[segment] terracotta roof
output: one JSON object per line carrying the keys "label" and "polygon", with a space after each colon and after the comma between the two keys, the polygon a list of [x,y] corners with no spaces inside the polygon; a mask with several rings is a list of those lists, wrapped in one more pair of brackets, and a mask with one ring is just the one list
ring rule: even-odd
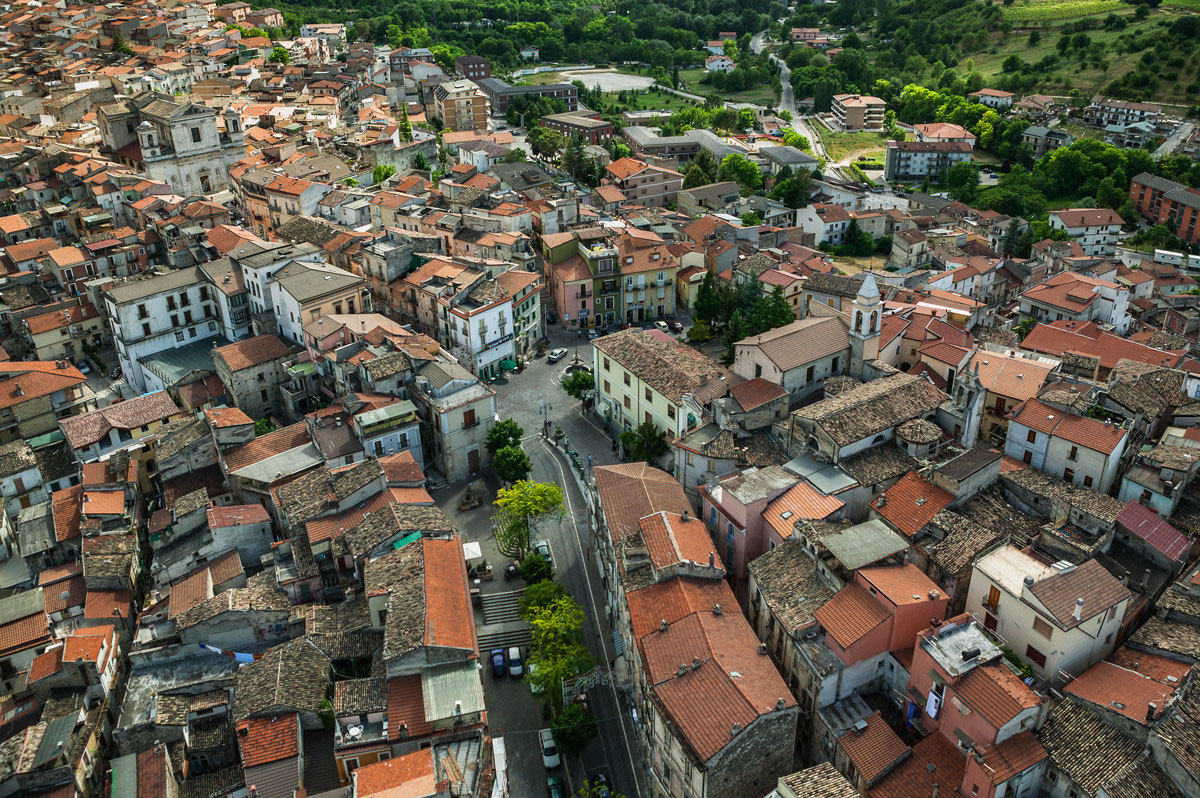
{"label": "terracotta roof", "polygon": [[249,442],[224,453],[225,463],[228,471],[232,472],[274,456],[305,445],[311,442],[307,425],[302,421],[292,425],[256,438]]}
{"label": "terracotta roof", "polygon": [[387,708],[388,728],[388,740],[395,741],[401,739],[402,728],[409,739],[427,736],[432,730],[432,724],[426,720],[421,676],[417,674],[395,677],[389,679]]}
{"label": "terracotta roof", "polygon": [[955,499],[950,493],[925,479],[914,471],[910,471],[873,503],[872,507],[876,513],[901,532],[911,538],[924,529],[935,516],[949,505]]}
{"label": "terracotta roof", "polygon": [[289,355],[288,346],[278,336],[271,334],[264,334],[216,348],[213,353],[223,358],[232,372],[258,365]]}
{"label": "terracotta roof", "polygon": [[837,592],[826,604],[814,611],[813,615],[834,641],[843,649],[848,648],[870,632],[891,619],[891,615],[879,601],[859,582],[852,582]]}
{"label": "terracotta roof", "polygon": [[680,514],[660,512],[642,518],[640,526],[642,538],[654,568],[662,569],[678,563],[689,562],[704,565],[711,561],[720,569],[719,561],[710,536],[702,521],[695,518],[684,519]]}
{"label": "terracotta roof", "polygon": [[417,464],[411,451],[405,450],[398,453],[379,458],[379,462],[383,469],[388,483],[416,482],[424,483],[424,474],[421,466]]}
{"label": "terracotta roof", "polygon": [[873,784],[905,758],[911,754],[911,750],[887,724],[879,711],[866,718],[867,728],[861,731],[853,730],[837,739],[837,745],[842,748],[855,766],[864,782],[869,786]]}
{"label": "terracotta roof", "polygon": [[1048,754],[1031,731],[1027,730],[1010,737],[998,745],[988,746],[979,751],[983,758],[983,771],[989,778],[992,785],[999,785],[1035,766],[1040,762],[1048,758]]}
{"label": "terracotta roof", "polygon": [[973,371],[978,365],[980,381],[986,390],[1004,397],[1022,401],[1036,397],[1047,377],[1053,369],[1051,366],[1026,358],[1007,356],[1001,353],[981,351],[974,354],[964,367],[964,371]]}
{"label": "terracotta roof", "polygon": [[248,718],[237,723],[236,728],[243,767],[253,767],[297,756],[299,751],[298,716],[294,712],[282,715]]}
{"label": "terracotta roof", "polygon": [[31,614],[0,625],[0,657],[50,642],[51,638],[45,611],[39,610]]}
{"label": "terracotta roof", "polygon": [[941,733],[932,733],[912,747],[912,754],[870,789],[870,798],[912,798],[932,796],[936,788],[952,795],[957,791],[965,776],[966,758],[962,752]]}
{"label": "terracotta roof", "polygon": [[802,366],[849,349],[850,340],[846,324],[840,317],[810,317],[737,342],[736,347],[756,346],[783,372]]}
{"label": "terracotta roof", "polygon": [[[1148,725],[1149,704],[1154,703],[1158,713],[1164,711],[1175,692],[1175,685],[1165,681],[1160,681],[1129,668],[1106,661],[1100,661],[1064,687],[1064,691],[1109,711],[1119,713],[1142,725]],[[1175,684],[1183,684],[1178,676]]]}
{"label": "terracotta roof", "polygon": [[1020,424],[1104,454],[1112,454],[1126,435],[1126,429],[1087,417],[1063,412],[1036,399],[1030,399],[1022,404],[1010,418]]}
{"label": "terracotta roof", "polygon": [[1060,356],[1068,352],[1082,353],[1099,358],[1101,368],[1113,369],[1121,359],[1133,360],[1152,365],[1174,367],[1181,359],[1184,352],[1157,349],[1114,335],[1102,332],[1089,322],[1085,325],[1068,322],[1061,322],[1054,325],[1038,324],[1020,343],[1020,349]]}
{"label": "terracotta roof", "polygon": [[1125,766],[1136,759],[1144,748],[1144,743],[1127,736],[1085,706],[1074,701],[1066,700],[1054,707],[1037,735],[1039,740],[1048,753],[1053,764],[1068,778],[1087,794],[1095,795],[1097,790]]}
{"label": "terracotta roof", "polygon": [[800,520],[824,519],[837,512],[845,506],[844,502],[834,496],[826,496],[805,481],[801,481],[771,502],[761,514],[772,528],[784,539],[792,535],[795,523]]}
{"label": "terracotta roof", "polygon": [[425,748],[357,769],[354,773],[355,795],[364,798],[377,795],[389,798],[414,798],[433,795],[438,792],[438,776],[434,764],[432,748]]}
{"label": "terracotta roof", "polygon": [[[1070,629],[1129,598],[1132,594],[1125,586],[1108,572],[1099,561],[1093,559],[1086,561],[1070,571],[1060,572],[1036,582],[1029,590],[1063,629]],[[1081,619],[1076,620],[1073,615],[1078,598],[1083,598]]]}
{"label": "terracotta roof", "polygon": [[[54,363],[24,362],[13,363],[5,362],[0,365],[0,408],[6,408],[63,391],[86,382],[86,378],[73,366],[68,365],[62,368],[55,367]],[[36,367],[50,365],[50,369]]]}
{"label": "terracotta roof", "polygon": [[788,395],[786,390],[779,385],[760,378],[755,378],[730,387],[730,394],[744,411],[751,411],[766,404],[771,401]]}
{"label": "terracotta roof", "polygon": [[119,590],[108,590],[88,589],[85,601],[85,617],[91,619],[129,618],[132,611],[131,607],[132,597],[131,591],[127,589]]}
{"label": "terracotta roof", "polygon": [[213,595],[213,585],[211,581],[211,574],[208,568],[204,568],[189,576],[180,582],[172,586],[170,594],[169,617],[176,617],[180,615]]}
{"label": "terracotta roof", "polygon": [[1174,562],[1179,562],[1185,558],[1191,547],[1190,541],[1166,521],[1151,510],[1135,500],[1131,500],[1117,517],[1117,525],[1139,538]]}
{"label": "terracotta roof", "polygon": [[947,398],[945,394],[923,379],[905,374],[893,374],[864,384],[794,411],[792,416],[812,422],[821,428],[840,448],[889,429],[913,418],[921,417],[935,410]]}
{"label": "terracotta roof", "polygon": [[953,686],[955,693],[994,727],[998,729],[1025,710],[1038,706],[1040,701],[1037,695],[1010,669],[998,662],[974,668]]}
{"label": "terracotta roof", "polygon": [[259,523],[270,523],[270,517],[265,508],[259,504],[248,504],[244,505],[222,506],[210,508],[207,512],[207,520],[209,528],[218,528]]}
{"label": "terracotta roof", "polygon": [[467,577],[461,539],[457,536],[439,539],[425,539],[421,541],[424,551],[425,630],[424,641],[427,646],[441,646],[477,651],[473,611],[470,603]]}
{"label": "terracotta roof", "polygon": [[1094,208],[1090,209],[1071,209],[1052,211],[1048,212],[1051,217],[1057,217],[1067,228],[1101,226],[1123,225],[1124,221],[1115,211],[1105,208]]}
{"label": "terracotta roof", "polygon": [[77,449],[84,449],[103,439],[112,429],[133,430],[157,421],[162,421],[181,412],[166,391],[157,391],[79,415],[61,419],[60,426],[69,443]]}
{"label": "terracotta roof", "polygon": [[933,599],[933,591],[941,592],[939,586],[911,562],[898,565],[890,565],[861,568],[856,573],[880,594],[896,605],[920,603]]}
{"label": "terracotta roof", "polygon": [[679,513],[690,510],[690,505],[679,483],[667,473],[642,462],[598,467],[593,470],[602,509],[611,539],[615,543],[640,530],[640,519],[660,511]]}

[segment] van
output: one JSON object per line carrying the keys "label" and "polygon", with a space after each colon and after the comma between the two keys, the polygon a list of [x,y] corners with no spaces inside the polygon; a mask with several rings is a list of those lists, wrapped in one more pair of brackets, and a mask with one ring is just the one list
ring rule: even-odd
{"label": "van", "polygon": [[514,678],[520,678],[523,674],[523,668],[520,647],[510,647],[508,650],[508,670],[510,675]]}

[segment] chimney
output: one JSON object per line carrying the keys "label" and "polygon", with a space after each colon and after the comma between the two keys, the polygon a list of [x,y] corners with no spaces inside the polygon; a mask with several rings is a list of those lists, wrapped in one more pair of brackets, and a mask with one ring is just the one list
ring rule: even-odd
{"label": "chimney", "polygon": [[668,621],[665,619],[660,619],[660,631],[666,631],[668,627]]}
{"label": "chimney", "polygon": [[742,729],[741,725],[737,723],[733,723],[731,729],[731,735],[734,736],[738,735]]}
{"label": "chimney", "polygon": [[1150,702],[1148,705],[1148,709],[1146,715],[1146,722],[1152,722],[1155,718],[1156,713],[1158,708],[1156,702]]}
{"label": "chimney", "polygon": [[702,662],[699,657],[694,657],[692,661],[692,670],[696,670],[701,666]]}
{"label": "chimney", "polygon": [[678,667],[677,675],[681,676],[688,671],[688,665],[681,663]]}
{"label": "chimney", "polygon": [[708,560],[708,567],[711,568],[715,567],[715,559],[714,561],[715,553],[710,550]]}
{"label": "chimney", "polygon": [[1085,600],[1081,597],[1077,599],[1076,604],[1072,614],[1076,621],[1080,621],[1082,618],[1082,608]]}
{"label": "chimney", "polygon": [[688,510],[684,509],[681,515],[682,522],[688,522],[690,519],[690,514]]}
{"label": "chimney", "polygon": [[1033,576],[1027,574],[1024,578],[1024,584],[1029,587],[1032,587],[1035,583]]}
{"label": "chimney", "polygon": [[713,610],[713,615],[721,615],[723,611],[722,607],[719,603],[714,605]]}

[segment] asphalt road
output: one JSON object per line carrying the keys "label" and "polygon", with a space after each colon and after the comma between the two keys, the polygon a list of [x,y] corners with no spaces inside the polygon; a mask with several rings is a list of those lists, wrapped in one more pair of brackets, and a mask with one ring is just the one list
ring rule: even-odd
{"label": "asphalt road", "polygon": [[[548,327],[551,349],[564,346],[570,353],[558,363],[550,364],[545,357],[534,359],[522,373],[512,373],[492,384],[498,395],[498,416],[516,420],[525,431],[524,447],[533,465],[531,480],[556,483],[563,488],[568,509],[565,519],[544,524],[537,537],[549,539],[555,566],[555,578],[567,588],[585,611],[585,641],[596,662],[605,666],[616,657],[611,630],[605,618],[601,579],[592,552],[586,501],[571,473],[573,466],[541,432],[544,418],[564,430],[566,443],[586,461],[599,465],[617,462],[609,440],[579,415],[577,403],[558,386],[560,376],[576,352],[586,362],[591,363],[591,343],[558,326]],[[505,736],[510,796],[545,796],[547,772],[542,764],[536,731],[549,725],[525,680],[491,676],[490,663],[485,663],[484,686],[490,726]],[[615,790],[631,798],[647,794],[635,728],[628,708],[611,685],[592,688],[587,695],[601,732],[578,760],[568,761],[554,775],[570,775],[574,790],[600,771],[609,776]],[[474,489],[485,498],[484,506],[465,512],[458,510],[458,501],[467,486],[458,484],[434,495],[468,541],[478,541],[497,575],[479,585],[484,596],[523,588],[519,579],[507,581],[503,577],[504,557],[497,550],[490,529],[490,503],[498,486],[490,475],[477,482]],[[477,609],[477,625],[484,619]],[[489,651],[480,651],[486,661]]]}

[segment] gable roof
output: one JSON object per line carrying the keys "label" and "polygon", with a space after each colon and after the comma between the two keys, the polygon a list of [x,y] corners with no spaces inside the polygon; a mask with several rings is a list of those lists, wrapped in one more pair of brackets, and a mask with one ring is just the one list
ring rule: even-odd
{"label": "gable roof", "polygon": [[641,519],[660,511],[675,513],[689,512],[691,508],[681,485],[666,472],[642,462],[607,466],[598,466],[593,470],[601,507],[611,539],[615,543],[639,531]]}
{"label": "gable roof", "polygon": [[[1132,594],[1129,589],[1107,571],[1099,561],[1091,559],[1068,571],[1056,573],[1038,581],[1028,589],[1062,629],[1070,629],[1130,598]],[[1083,599],[1081,618],[1077,620],[1073,615],[1078,599]]]}
{"label": "gable roof", "polygon": [[181,412],[167,391],[157,391],[114,404],[76,416],[60,419],[60,426],[70,445],[77,449],[84,449],[100,441],[112,430],[132,430],[157,421],[162,421]]}
{"label": "gable roof", "polygon": [[841,589],[823,606],[814,611],[813,615],[826,631],[841,648],[847,649],[875,628],[891,620],[891,615],[876,598],[871,595],[863,585],[857,582],[852,582]]}
{"label": "gable roof", "polygon": [[790,370],[850,349],[850,339],[846,324],[839,316],[825,317],[809,317],[737,342],[734,347],[755,346],[784,373]]}
{"label": "gable roof", "polygon": [[910,471],[872,504],[873,510],[900,531],[911,538],[926,527],[935,516],[949,505],[955,499],[950,493],[922,477],[916,471]]}

